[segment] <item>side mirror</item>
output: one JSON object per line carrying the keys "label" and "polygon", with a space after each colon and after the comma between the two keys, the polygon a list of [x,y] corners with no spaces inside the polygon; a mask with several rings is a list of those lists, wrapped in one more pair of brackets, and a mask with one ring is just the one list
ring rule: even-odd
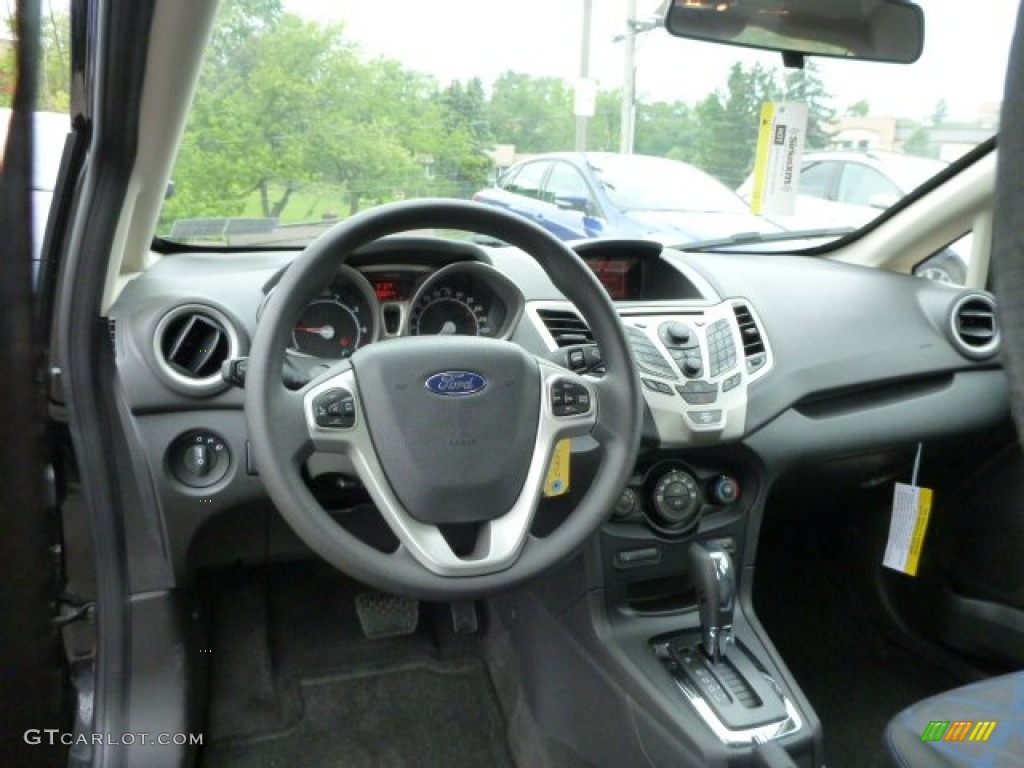
{"label": "side mirror", "polygon": [[895,194],[883,192],[873,195],[868,199],[868,203],[872,208],[884,210],[898,202],[899,196]]}
{"label": "side mirror", "polygon": [[920,57],[924,41],[924,17],[921,8],[908,0],[833,0],[829,2],[794,2],[790,0],[769,0],[721,2],[717,0],[671,0],[664,23],[669,33],[675,36],[711,42],[780,51],[786,54],[812,55],[903,63],[912,63]]}
{"label": "side mirror", "polygon": [[564,195],[559,195],[554,198],[554,203],[560,210],[571,210],[586,213],[589,209],[589,200],[586,196]]}

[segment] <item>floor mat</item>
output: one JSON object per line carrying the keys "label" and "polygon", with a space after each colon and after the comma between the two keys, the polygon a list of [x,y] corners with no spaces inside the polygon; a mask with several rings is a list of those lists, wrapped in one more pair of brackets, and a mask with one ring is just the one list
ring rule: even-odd
{"label": "floor mat", "polygon": [[210,580],[208,602],[211,615],[211,685],[204,751],[200,761],[203,766],[266,766],[347,768],[417,766],[511,766],[504,720],[487,669],[475,642],[437,641],[427,606],[418,631],[410,635],[369,640],[361,633],[354,598],[365,589],[321,564],[291,564],[218,573]]}
{"label": "floor mat", "polygon": [[960,684],[953,676],[892,641],[884,630],[867,584],[869,569],[879,567],[872,534],[864,528],[864,521],[834,512],[824,520],[808,517],[766,522],[759,551],[754,592],[755,608],[769,635],[819,717],[824,728],[826,760],[829,768],[875,768],[882,765],[882,734],[889,719],[901,709],[921,699]]}
{"label": "floor mat", "polygon": [[504,726],[485,670],[479,661],[397,667],[352,677],[302,681],[303,716],[296,726],[281,734],[212,744],[205,756],[205,766],[270,766],[339,768],[421,766],[511,766],[504,735]]}

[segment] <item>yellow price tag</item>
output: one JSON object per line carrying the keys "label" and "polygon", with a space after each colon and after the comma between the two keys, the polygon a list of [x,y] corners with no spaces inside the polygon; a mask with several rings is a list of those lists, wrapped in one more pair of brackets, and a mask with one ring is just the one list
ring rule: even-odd
{"label": "yellow price tag", "polygon": [[932,489],[896,483],[889,537],[883,559],[884,566],[911,576],[917,576],[919,564],[931,511],[933,494]]}
{"label": "yellow price tag", "polygon": [[570,448],[571,440],[563,439],[556,444],[543,488],[543,496],[552,497],[563,495],[569,491],[570,467]]}

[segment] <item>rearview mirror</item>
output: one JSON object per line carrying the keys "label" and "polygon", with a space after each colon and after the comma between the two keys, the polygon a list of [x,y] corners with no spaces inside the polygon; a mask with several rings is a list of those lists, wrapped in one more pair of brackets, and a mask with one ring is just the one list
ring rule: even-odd
{"label": "rearview mirror", "polygon": [[920,57],[924,40],[924,18],[921,8],[908,0],[833,0],[827,3],[820,0],[671,0],[664,24],[671,35],[703,41],[780,51],[787,55],[798,54],[902,63],[912,63]]}

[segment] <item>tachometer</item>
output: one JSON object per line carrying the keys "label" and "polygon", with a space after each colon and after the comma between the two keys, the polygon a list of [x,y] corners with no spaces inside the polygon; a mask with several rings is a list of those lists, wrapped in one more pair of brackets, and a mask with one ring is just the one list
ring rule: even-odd
{"label": "tachometer", "polygon": [[491,329],[484,305],[471,294],[451,286],[439,286],[421,295],[412,309],[410,319],[411,327],[413,335],[491,335]]}
{"label": "tachometer", "polygon": [[300,353],[316,357],[334,359],[349,357],[360,347],[375,340],[377,335],[376,300],[372,288],[363,276],[349,268],[343,268],[327,290],[319,297],[307,305],[293,328],[292,335],[293,348]]}

